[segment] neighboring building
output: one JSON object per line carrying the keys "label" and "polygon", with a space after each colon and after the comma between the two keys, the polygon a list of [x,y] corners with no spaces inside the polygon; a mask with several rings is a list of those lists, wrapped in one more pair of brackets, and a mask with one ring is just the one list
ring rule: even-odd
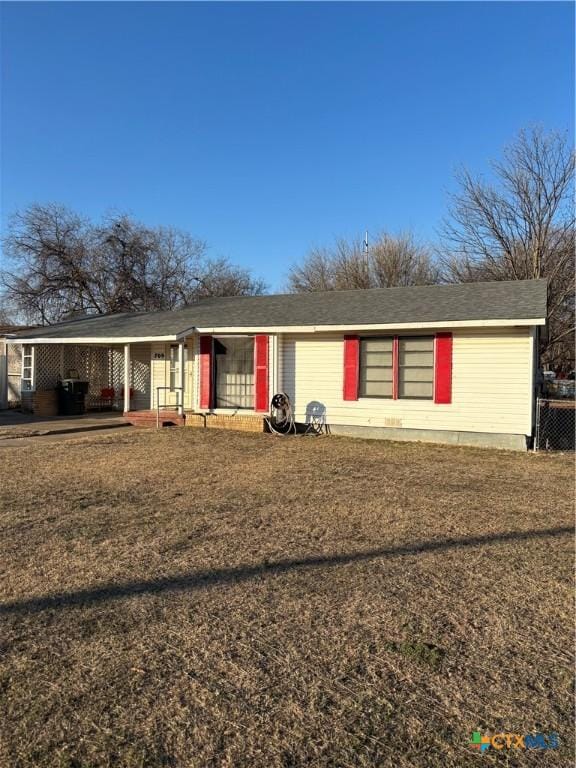
{"label": "neighboring building", "polygon": [[60,378],[77,376],[90,382],[89,402],[116,404],[133,423],[155,422],[157,404],[179,410],[177,423],[248,425],[261,429],[273,392],[286,392],[292,401],[297,420],[305,422],[312,412],[322,411],[331,433],[525,449],[533,433],[538,330],[546,321],[546,281],[540,280],[206,299],[179,311],[96,316],[19,334],[23,347],[23,400],[36,390],[52,389]]}
{"label": "neighboring building", "polygon": [[31,326],[4,325],[0,327],[0,409],[20,406],[20,392],[22,368],[22,348],[21,344],[13,342],[13,335],[17,332],[28,330]]}

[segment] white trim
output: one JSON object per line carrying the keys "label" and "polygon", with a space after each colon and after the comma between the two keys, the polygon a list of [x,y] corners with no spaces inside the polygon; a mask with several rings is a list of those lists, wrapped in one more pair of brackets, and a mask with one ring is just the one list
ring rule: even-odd
{"label": "white trim", "polygon": [[284,333],[309,333],[335,331],[345,332],[352,331],[384,330],[433,329],[503,327],[512,327],[544,325],[546,321],[543,317],[534,319],[514,319],[448,321],[376,324],[316,325],[288,326],[220,327],[200,327],[196,329],[197,333],[214,335],[226,333],[250,334],[255,333],[261,334]]}
{"label": "white trim", "polygon": [[271,399],[278,391],[279,366],[278,351],[279,350],[278,337],[275,333],[269,336],[269,381],[268,404],[268,410],[269,408]]}
{"label": "white trim", "polygon": [[130,394],[131,372],[130,343],[124,344],[124,403],[123,408],[124,412],[128,412],[130,409]]}
{"label": "white trim", "polygon": [[[25,350],[22,348],[21,363],[20,386],[20,392],[35,392],[36,382],[36,357],[35,344],[31,343],[26,343],[24,346],[30,347],[30,354],[26,355]],[[30,368],[30,377],[24,377],[24,368],[26,367]],[[30,356],[30,366],[24,366],[24,360],[26,356]],[[30,389],[24,389],[23,387],[23,381],[30,381]]]}
{"label": "white trim", "polygon": [[537,326],[546,325],[546,318],[523,318],[519,319],[498,319],[396,323],[319,325],[255,326],[191,327],[171,335],[155,336],[108,337],[76,337],[72,338],[52,337],[47,338],[37,337],[32,338],[20,337],[13,339],[15,343],[54,344],[119,345],[130,343],[150,343],[166,341],[176,342],[195,333],[200,334],[220,335],[228,333],[243,335],[282,333],[309,333],[333,331],[345,331],[432,329],[503,327]]}
{"label": "white trim", "polygon": [[47,338],[35,337],[31,338],[19,337],[11,340],[11,343],[34,344],[81,344],[93,346],[98,346],[102,345],[111,346],[120,346],[127,343],[148,343],[168,341],[177,342],[180,335],[161,336],[131,337],[77,337],[73,338],[51,337]]}
{"label": "white trim", "polygon": [[535,327],[530,330],[529,342],[530,346],[529,355],[529,367],[530,371],[529,380],[528,415],[527,428],[526,435],[531,436],[533,433],[533,429],[535,421],[535,392],[537,368],[538,357],[537,346],[538,335]]}
{"label": "white trim", "polygon": [[36,344],[31,344],[31,391],[34,392],[36,391],[36,382],[37,374],[36,367],[37,361],[36,348]]}
{"label": "white trim", "polygon": [[184,342],[180,341],[178,345],[178,361],[179,367],[178,376],[180,391],[180,401],[179,410],[181,416],[184,412],[185,376],[185,365]]}

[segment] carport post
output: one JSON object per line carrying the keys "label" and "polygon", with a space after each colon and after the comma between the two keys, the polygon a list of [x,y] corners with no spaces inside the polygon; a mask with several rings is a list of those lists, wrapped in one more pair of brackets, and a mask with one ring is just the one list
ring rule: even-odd
{"label": "carport post", "polygon": [[131,380],[130,371],[131,365],[130,348],[130,344],[125,344],[124,347],[124,404],[123,408],[124,412],[128,412],[130,409],[130,378]]}
{"label": "carport post", "polygon": [[184,394],[185,376],[184,365],[185,361],[184,352],[184,342],[180,341],[178,347],[178,356],[179,366],[178,370],[179,374],[179,381],[178,383],[180,395],[179,410],[180,415],[183,415],[184,411]]}

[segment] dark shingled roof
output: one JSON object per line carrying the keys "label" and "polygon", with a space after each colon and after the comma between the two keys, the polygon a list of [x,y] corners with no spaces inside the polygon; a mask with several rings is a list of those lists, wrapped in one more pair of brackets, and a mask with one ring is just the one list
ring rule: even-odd
{"label": "dark shingled roof", "polygon": [[414,287],[217,298],[208,298],[186,308],[174,311],[102,315],[79,319],[18,334],[19,338],[78,338],[147,337],[176,335],[192,328],[242,327],[261,328],[284,326],[312,326],[337,325],[351,328],[371,324],[432,323],[437,322],[530,319],[546,318],[547,285],[545,280],[517,281],[421,286]]}

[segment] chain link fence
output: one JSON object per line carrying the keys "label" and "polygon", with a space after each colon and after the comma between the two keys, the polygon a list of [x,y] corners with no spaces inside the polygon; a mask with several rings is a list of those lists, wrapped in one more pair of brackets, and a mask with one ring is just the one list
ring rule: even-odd
{"label": "chain link fence", "polygon": [[538,398],[536,410],[536,430],[534,444],[534,451],[546,450],[551,451],[574,451],[576,440],[576,424],[575,420],[576,410],[576,401],[569,399],[548,399]]}

